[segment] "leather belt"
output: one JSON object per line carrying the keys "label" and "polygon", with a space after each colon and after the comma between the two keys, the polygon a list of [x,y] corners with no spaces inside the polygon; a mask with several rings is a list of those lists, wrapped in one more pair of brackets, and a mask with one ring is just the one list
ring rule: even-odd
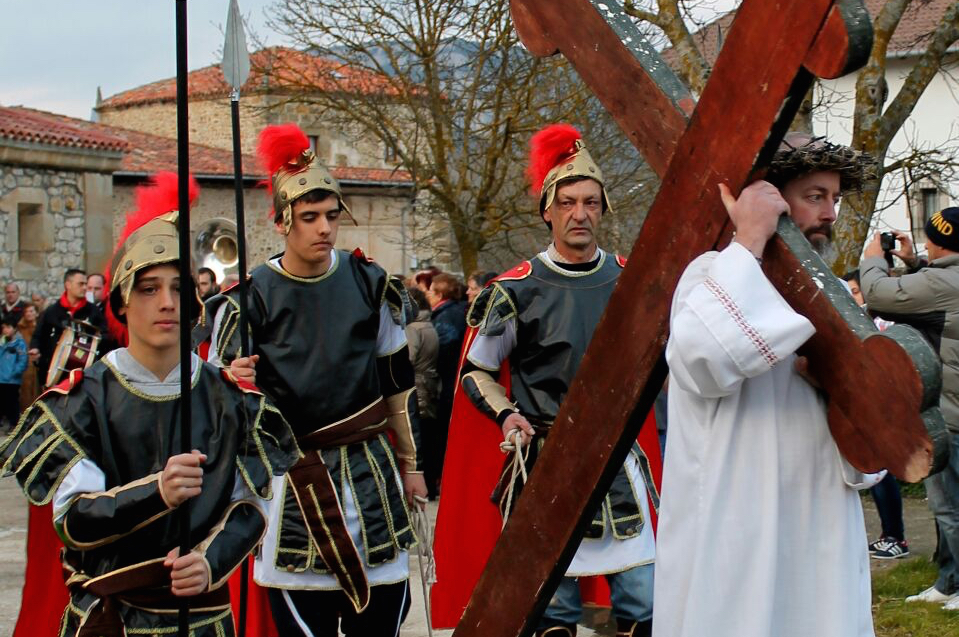
{"label": "leather belt", "polygon": [[124,637],[126,633],[119,612],[119,603],[145,608],[176,611],[185,599],[194,608],[229,607],[230,599],[228,587],[222,586],[212,591],[185,598],[175,597],[171,591],[170,568],[165,566],[163,557],[148,562],[124,568],[90,579],[78,573],[74,574],[67,582],[67,588],[73,592],[88,592],[99,598],[99,602],[90,608],[77,633],[77,637]]}
{"label": "leather belt", "polygon": [[287,472],[312,540],[317,547],[321,556],[358,612],[362,611],[368,604],[370,591],[363,562],[347,528],[332,478],[322,458],[321,450],[371,439],[386,429],[388,412],[385,401],[381,399],[349,418],[301,437],[296,440],[306,455]]}

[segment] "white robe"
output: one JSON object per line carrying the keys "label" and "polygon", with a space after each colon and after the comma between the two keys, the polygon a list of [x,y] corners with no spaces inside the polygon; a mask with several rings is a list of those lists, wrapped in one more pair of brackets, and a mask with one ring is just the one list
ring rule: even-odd
{"label": "white robe", "polygon": [[873,637],[870,577],[864,521],[857,489],[872,484],[842,459],[827,426],[825,400],[794,370],[795,350],[815,332],[810,322],[792,310],[767,280],[752,254],[736,242],[720,253],[708,253],[695,260],[684,273],[673,300],[667,358],[670,369],[667,443],[659,527],[653,637]]}

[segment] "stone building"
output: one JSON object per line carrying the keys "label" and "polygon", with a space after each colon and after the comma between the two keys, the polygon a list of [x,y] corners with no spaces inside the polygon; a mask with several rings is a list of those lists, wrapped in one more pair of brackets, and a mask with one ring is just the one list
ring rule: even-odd
{"label": "stone building", "polygon": [[63,291],[62,277],[65,270],[73,267],[99,269],[113,247],[113,173],[119,169],[128,150],[127,142],[102,130],[80,128],[63,123],[40,112],[27,109],[0,107],[0,259],[0,282],[16,282],[26,296],[38,292],[49,298],[57,298]]}
{"label": "stone building", "polygon": [[[105,272],[125,216],[134,206],[134,189],[157,171],[176,171],[176,139],[20,107],[0,108],[0,275],[0,282],[17,281],[28,294],[38,290],[47,296],[61,294],[63,270],[79,266],[90,272]],[[404,225],[412,205],[413,188],[408,173],[384,168],[332,167],[355,218],[355,225],[344,219],[336,246],[346,249],[361,248],[392,273],[407,272],[406,259],[413,258],[403,249]],[[191,226],[195,235],[213,221],[234,230],[235,200],[232,151],[194,143],[190,147],[190,166],[201,187],[200,199],[191,212]],[[265,177],[252,155],[245,155],[244,197],[247,225],[248,261],[251,268],[282,249],[283,241],[269,217],[270,203],[264,188],[258,185]],[[194,258],[200,266],[204,255],[194,244]]]}
{"label": "stone building", "polygon": [[[351,69],[312,55],[283,47],[272,47],[251,54],[251,74],[240,95],[241,143],[244,153],[254,153],[258,133],[269,124],[295,122],[305,131],[318,157],[329,166],[343,188],[346,200],[354,214],[356,224],[341,223],[337,247],[347,248],[359,247],[393,273],[408,273],[418,262],[412,246],[414,190],[408,173],[398,169],[393,157],[379,141],[333,129],[323,121],[322,113],[309,105],[289,102],[290,95],[305,85],[331,90],[386,93],[391,90],[385,77],[362,70]],[[188,79],[190,142],[203,147],[202,157],[210,163],[205,169],[193,168],[206,191],[197,209],[198,222],[214,216],[232,217],[232,141],[229,90],[218,64],[190,72]],[[168,78],[110,96],[95,106],[99,124],[124,131],[127,137],[140,135],[134,147],[161,148],[163,138],[172,141],[176,136],[176,78]],[[257,193],[247,197],[248,219],[256,219],[247,235],[250,243],[250,263],[256,263],[277,250],[282,243],[264,221],[270,206],[265,194]],[[118,184],[138,178],[160,166],[175,166],[175,153],[166,163],[155,158],[118,173]],[[245,170],[259,172],[255,157],[248,155],[244,158]],[[337,85],[329,78],[331,73],[337,73]],[[119,199],[125,195],[118,185]]]}

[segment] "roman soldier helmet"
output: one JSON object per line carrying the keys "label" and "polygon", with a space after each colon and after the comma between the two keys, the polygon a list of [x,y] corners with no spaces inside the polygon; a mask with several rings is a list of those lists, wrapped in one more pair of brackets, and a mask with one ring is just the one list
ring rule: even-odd
{"label": "roman soldier helmet", "polygon": [[[160,172],[153,176],[148,184],[135,190],[136,209],[128,215],[113,256],[106,285],[109,295],[106,311],[111,330],[121,344],[126,344],[128,337],[125,317],[118,311],[128,303],[138,272],[155,265],[179,262],[178,201],[178,176],[172,172]],[[203,306],[196,292],[196,287],[192,277],[186,284],[193,288],[196,300],[191,313],[195,320],[203,320]],[[189,186],[189,200],[192,207],[199,195],[199,186],[191,175]]]}
{"label": "roman soldier helmet", "polygon": [[568,124],[554,124],[545,127],[531,137],[529,164],[526,171],[532,186],[531,192],[535,196],[539,195],[539,211],[541,216],[554,200],[558,185],[566,181],[590,178],[601,184],[604,212],[611,209],[610,200],[606,191],[602,172],[584,145],[579,130]]}
{"label": "roman soldier helmet", "polygon": [[339,183],[311,150],[308,138],[296,124],[268,125],[260,134],[257,151],[263,167],[270,176],[266,184],[274,202],[271,213],[275,222],[282,222],[284,233],[288,234],[292,225],[292,203],[300,197],[314,190],[327,191],[336,195],[341,209],[352,219],[352,215],[343,198]]}

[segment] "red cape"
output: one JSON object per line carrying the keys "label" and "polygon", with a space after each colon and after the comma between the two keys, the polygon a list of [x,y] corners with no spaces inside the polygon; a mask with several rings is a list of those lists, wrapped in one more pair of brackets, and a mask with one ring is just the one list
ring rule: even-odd
{"label": "red cape", "polygon": [[[503,465],[503,456],[499,449],[502,439],[500,428],[476,409],[457,385],[451,417],[434,541],[437,581],[431,592],[432,623],[434,628],[452,628],[458,623],[501,531],[502,521],[497,507],[490,499]],[[662,464],[656,424],[651,410],[638,436],[639,444],[648,457],[657,491],[661,488]],[[609,591],[604,577],[579,578],[584,602],[609,606]],[[460,368],[478,330],[468,329],[460,359]],[[509,372],[504,363],[498,381],[509,389]],[[655,509],[650,506],[652,524],[655,531],[657,520]]]}
{"label": "red cape", "polygon": [[[248,592],[246,626],[245,637],[278,637],[279,633],[272,619],[272,615],[267,594],[267,589],[256,584],[253,579],[253,563],[252,556],[247,556],[249,567],[247,576],[249,585]],[[239,635],[239,628],[240,612],[239,603],[243,569],[242,565],[233,574],[228,581],[235,626],[237,626],[237,635]]]}
{"label": "red cape", "polygon": [[27,558],[24,584],[19,614],[12,637],[54,637],[59,635],[60,621],[69,598],[64,581],[60,558],[60,550],[63,546],[53,526],[52,503],[42,506],[29,506],[27,542],[26,550]]}

